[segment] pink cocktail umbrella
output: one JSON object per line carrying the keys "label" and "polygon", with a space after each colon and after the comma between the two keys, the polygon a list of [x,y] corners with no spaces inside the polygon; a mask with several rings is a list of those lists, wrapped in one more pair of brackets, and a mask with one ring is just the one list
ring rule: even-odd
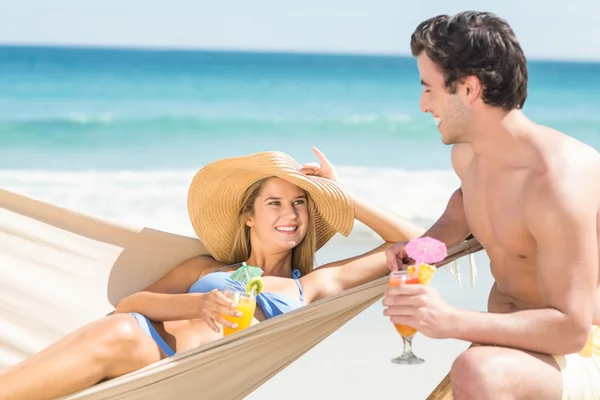
{"label": "pink cocktail umbrella", "polygon": [[414,239],[408,242],[405,248],[406,254],[411,258],[416,261],[417,268],[420,263],[434,264],[445,259],[447,256],[447,248],[444,243],[436,239],[429,237],[423,237]]}

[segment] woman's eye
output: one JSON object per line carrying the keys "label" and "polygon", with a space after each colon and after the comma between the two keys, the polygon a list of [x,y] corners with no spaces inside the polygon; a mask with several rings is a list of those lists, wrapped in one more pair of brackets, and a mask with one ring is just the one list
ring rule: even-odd
{"label": "woman's eye", "polygon": [[278,201],[274,201],[268,204],[272,205],[280,205],[280,202]]}

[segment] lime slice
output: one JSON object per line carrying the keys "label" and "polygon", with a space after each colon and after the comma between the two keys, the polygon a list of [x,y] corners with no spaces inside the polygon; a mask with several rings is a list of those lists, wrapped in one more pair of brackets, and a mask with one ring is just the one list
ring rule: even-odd
{"label": "lime slice", "polygon": [[261,293],[263,288],[263,281],[261,277],[254,277],[250,279],[246,285],[246,292],[249,294],[253,292],[254,292],[255,296]]}

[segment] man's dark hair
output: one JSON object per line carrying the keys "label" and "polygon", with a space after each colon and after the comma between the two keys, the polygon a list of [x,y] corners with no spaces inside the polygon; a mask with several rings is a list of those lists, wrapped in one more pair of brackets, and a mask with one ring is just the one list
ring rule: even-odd
{"label": "man's dark hair", "polygon": [[486,104],[509,110],[522,107],[527,97],[527,87],[528,75],[525,56],[513,31],[506,21],[491,13],[471,11],[466,11],[453,16],[441,15],[427,20],[418,25],[411,37],[411,50],[414,57],[424,52],[437,66],[444,76],[446,88],[451,93],[456,93],[456,85],[468,76],[476,76],[482,84],[482,99]]}

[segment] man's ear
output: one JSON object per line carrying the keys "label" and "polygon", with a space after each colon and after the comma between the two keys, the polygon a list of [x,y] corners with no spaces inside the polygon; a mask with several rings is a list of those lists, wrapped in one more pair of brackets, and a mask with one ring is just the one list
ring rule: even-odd
{"label": "man's ear", "polygon": [[482,86],[480,80],[475,76],[469,76],[465,78],[465,79],[462,85],[462,89],[463,95],[465,102],[469,104],[475,101],[481,97],[482,91]]}

